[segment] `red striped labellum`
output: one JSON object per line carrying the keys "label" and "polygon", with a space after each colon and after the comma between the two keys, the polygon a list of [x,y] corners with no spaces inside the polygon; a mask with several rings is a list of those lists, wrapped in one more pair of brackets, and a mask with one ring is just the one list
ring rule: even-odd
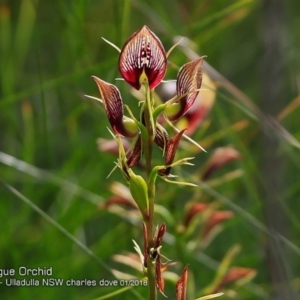
{"label": "red striped labellum", "polygon": [[142,29],[134,33],[127,41],[122,48],[119,59],[119,70],[125,81],[138,90],[140,89],[142,83],[141,81],[143,73],[146,75],[150,89],[153,89],[161,82],[165,75],[166,71],[166,53],[162,44],[158,38],[147,26],[143,26]]}

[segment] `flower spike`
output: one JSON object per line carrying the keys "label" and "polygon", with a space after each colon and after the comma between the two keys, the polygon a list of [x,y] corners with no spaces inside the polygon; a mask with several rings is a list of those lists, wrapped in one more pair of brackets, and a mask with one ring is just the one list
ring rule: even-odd
{"label": "flower spike", "polygon": [[147,26],[143,26],[140,30],[134,33],[127,41],[123,47],[119,59],[119,70],[124,80],[136,89],[139,90],[141,86],[141,79],[143,74],[146,75],[150,89],[154,89],[162,80],[165,76],[167,63],[166,62],[166,53],[162,44],[158,38]]}
{"label": "flower spike", "polygon": [[[143,251],[134,240],[134,248],[139,257],[143,273],[148,280],[150,298],[156,299],[157,291],[164,295],[165,283],[163,272],[173,263],[161,253],[164,237],[167,229],[165,223],[158,225],[153,233],[155,213],[160,211],[164,216],[162,208],[157,207],[155,200],[157,177],[174,184],[180,185],[197,186],[193,183],[172,180],[175,176],[170,173],[173,167],[184,165],[194,165],[190,162],[194,157],[186,157],[175,160],[176,155],[182,136],[204,151],[202,147],[186,135],[188,128],[176,128],[173,122],[178,120],[188,112],[191,113],[195,107],[189,111],[199,94],[202,82],[204,56],[183,65],[178,71],[176,83],[176,95],[174,83],[174,92],[170,100],[164,99],[160,102],[154,90],[163,80],[166,73],[168,56],[180,42],[179,40],[167,53],[160,40],[146,25],[139,30],[133,33],[125,43],[121,49],[104,38],[102,39],[119,52],[118,68],[121,76],[120,80],[124,80],[135,90],[134,94],[138,94],[140,111],[138,119],[128,106],[124,105],[119,89],[114,85],[92,76],[96,83],[100,92],[101,98],[88,96],[89,98],[102,102],[112,129],[108,129],[114,140],[113,144],[100,140],[101,149],[118,155],[115,166],[109,175],[118,167],[128,184],[127,192],[131,195],[130,201],[122,194],[112,197],[105,203],[105,207],[117,204],[126,205],[140,212],[143,220]],[[187,293],[188,270],[186,266],[176,284],[176,300],[187,300]],[[212,227],[227,218],[231,217],[230,212],[222,211],[208,224],[208,233]],[[164,162],[157,166],[153,160],[155,156],[154,149],[155,144],[160,148]],[[186,229],[191,219],[199,212],[201,207],[193,207],[184,224]],[[176,133],[169,139],[169,131],[164,127],[163,118]],[[145,170],[144,176],[135,173],[136,165]],[[126,264],[135,263],[131,257],[126,258],[123,254],[122,258]],[[208,299],[221,295],[219,293],[206,296],[202,299]],[[203,115],[193,114],[194,119]],[[133,138],[130,143],[124,138]],[[119,272],[118,277],[126,275]],[[142,93],[136,92],[142,88]],[[144,157],[144,163],[139,161]],[[143,92],[144,97],[140,99]]]}
{"label": "flower spike", "polygon": [[138,132],[138,128],[135,122],[131,119],[124,116],[123,104],[121,96],[119,91],[116,86],[106,82],[95,76],[92,76],[98,86],[107,116],[112,127],[115,132],[116,133],[129,138],[136,136]]}

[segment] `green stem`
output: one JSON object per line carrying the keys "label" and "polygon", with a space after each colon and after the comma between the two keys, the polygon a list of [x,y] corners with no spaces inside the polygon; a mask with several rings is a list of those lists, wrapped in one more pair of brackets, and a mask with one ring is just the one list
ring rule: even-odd
{"label": "green stem", "polygon": [[152,138],[153,133],[151,129],[151,127],[149,117],[149,110],[146,103],[144,110],[145,125],[147,130],[147,136],[148,137],[144,138],[143,150],[145,154],[146,165],[146,169],[147,177],[148,178],[152,170],[152,146],[153,136]]}
{"label": "green stem", "polygon": [[[148,189],[149,209],[149,218],[147,223],[146,221],[147,232],[147,236],[148,250],[154,247],[153,238],[154,216],[154,202],[155,186],[151,184],[152,185],[148,185]],[[147,267],[147,271],[149,287],[149,299],[152,300],[156,300],[157,298],[156,284],[155,271],[155,263],[149,255],[148,258]]]}
{"label": "green stem", "polygon": [[[149,300],[156,300],[157,298],[156,284],[155,271],[155,264],[154,264],[152,259],[148,255],[147,268],[148,285],[149,289]],[[153,237],[150,241],[149,237],[149,233],[151,236],[153,232],[150,222],[148,224],[146,223],[148,235],[148,243],[151,242],[151,246],[150,244],[148,245],[149,249],[150,249],[153,244]]]}
{"label": "green stem", "polygon": [[[143,143],[144,143],[143,148],[145,154],[146,164],[146,169],[148,185],[149,216],[149,217],[146,223],[147,230],[147,234],[148,250],[153,247],[153,238],[154,216],[154,210],[155,188],[155,181],[151,180],[150,176],[152,169],[152,154],[153,142],[155,135],[155,127],[152,114],[152,105],[150,91],[149,86],[145,84],[146,96],[146,100],[144,110],[145,126],[147,130],[147,137],[144,138]],[[149,300],[156,300],[157,298],[156,282],[155,273],[155,264],[149,255],[147,265],[147,271],[149,291]]]}
{"label": "green stem", "polygon": [[[150,174],[149,173],[148,180],[148,189],[149,211],[149,218],[148,222],[146,222],[147,231],[148,245],[148,249],[150,249],[154,247],[153,240],[154,210],[155,188],[155,181],[150,178]],[[149,299],[152,300],[156,300],[157,298],[156,284],[155,271],[155,264],[149,255],[147,264],[149,289]]]}

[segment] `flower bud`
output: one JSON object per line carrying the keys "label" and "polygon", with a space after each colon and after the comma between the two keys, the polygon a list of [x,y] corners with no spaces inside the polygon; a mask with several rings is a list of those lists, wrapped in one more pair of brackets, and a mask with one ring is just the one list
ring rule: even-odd
{"label": "flower bud", "polygon": [[148,192],[148,188],[147,184],[143,178],[139,175],[136,175],[131,169],[127,169],[130,176],[129,183],[129,188],[132,196],[139,208],[144,218],[148,218],[149,216],[149,210],[148,212],[149,207]]}
{"label": "flower bud", "polygon": [[167,106],[166,104],[164,112],[168,119],[172,119],[173,116],[177,116],[181,111],[181,105],[180,103],[176,103],[168,104],[167,102]]}
{"label": "flower bud", "polygon": [[124,131],[125,131],[127,135],[125,136],[130,137],[134,137],[139,133],[139,129],[135,121],[132,119],[125,116],[123,116],[123,125]]}

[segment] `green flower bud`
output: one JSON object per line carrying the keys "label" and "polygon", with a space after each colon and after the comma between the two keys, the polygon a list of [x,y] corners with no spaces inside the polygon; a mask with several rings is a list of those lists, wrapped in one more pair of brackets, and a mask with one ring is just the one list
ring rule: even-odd
{"label": "green flower bud", "polygon": [[181,102],[176,103],[168,104],[165,107],[165,108],[164,112],[168,119],[172,120],[174,118],[181,113],[181,112],[183,108]]}
{"label": "green flower bud", "polygon": [[139,132],[139,128],[135,121],[132,119],[125,116],[123,116],[123,122],[122,122],[124,130],[125,131],[127,135],[125,136],[129,137],[132,137],[136,136]]}
{"label": "green flower bud", "polygon": [[131,169],[127,169],[130,176],[129,183],[129,188],[132,196],[139,208],[144,218],[148,218],[149,216],[149,212],[148,187],[146,182],[140,175],[136,175]]}

